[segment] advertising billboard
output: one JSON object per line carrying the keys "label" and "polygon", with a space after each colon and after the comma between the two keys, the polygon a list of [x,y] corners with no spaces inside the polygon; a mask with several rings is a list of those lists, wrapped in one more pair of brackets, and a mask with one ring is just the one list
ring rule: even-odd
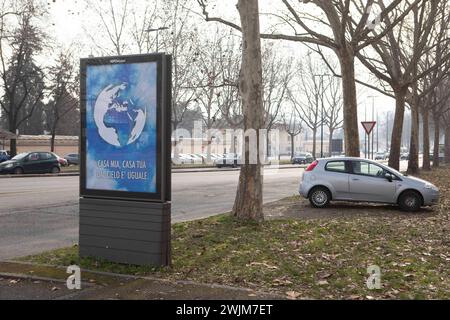
{"label": "advertising billboard", "polygon": [[167,129],[170,125],[170,92],[170,57],[161,54],[82,59],[81,64],[81,116],[82,120],[80,196],[88,196],[111,198],[135,199],[147,201],[167,201],[170,170],[170,160],[168,156],[170,141],[167,136]]}

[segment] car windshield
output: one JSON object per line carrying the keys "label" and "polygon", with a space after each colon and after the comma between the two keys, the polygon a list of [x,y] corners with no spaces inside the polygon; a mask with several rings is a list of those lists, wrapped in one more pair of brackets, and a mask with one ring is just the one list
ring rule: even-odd
{"label": "car windshield", "polygon": [[19,154],[12,158],[12,160],[21,160],[27,156],[29,154],[27,153],[23,153]]}
{"label": "car windshield", "polygon": [[396,170],[390,167],[386,166],[382,164],[377,164],[386,170],[391,172],[399,176],[404,176],[403,174]]}

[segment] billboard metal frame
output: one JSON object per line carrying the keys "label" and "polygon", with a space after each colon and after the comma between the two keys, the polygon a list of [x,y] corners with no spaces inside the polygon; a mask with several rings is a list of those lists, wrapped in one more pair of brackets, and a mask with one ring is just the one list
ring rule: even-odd
{"label": "billboard metal frame", "polygon": [[[166,202],[171,201],[171,159],[170,155],[171,149],[170,139],[171,135],[171,82],[171,56],[163,53],[153,54],[105,57],[80,59],[80,73],[81,77],[80,100],[81,127],[80,142],[80,197],[106,199],[129,200],[152,202]],[[86,149],[87,138],[86,129],[86,118],[87,96],[86,85],[87,67],[91,65],[97,66],[102,65],[144,63],[147,62],[157,62],[157,134],[156,189],[156,193],[102,190],[88,189],[86,186],[86,171],[87,173],[86,160],[87,156]]]}

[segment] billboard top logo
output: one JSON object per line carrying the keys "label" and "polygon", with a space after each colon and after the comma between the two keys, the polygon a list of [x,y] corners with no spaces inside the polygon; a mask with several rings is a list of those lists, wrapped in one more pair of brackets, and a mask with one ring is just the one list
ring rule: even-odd
{"label": "billboard top logo", "polygon": [[127,61],[124,59],[111,59],[109,62],[112,64],[120,63],[124,63]]}

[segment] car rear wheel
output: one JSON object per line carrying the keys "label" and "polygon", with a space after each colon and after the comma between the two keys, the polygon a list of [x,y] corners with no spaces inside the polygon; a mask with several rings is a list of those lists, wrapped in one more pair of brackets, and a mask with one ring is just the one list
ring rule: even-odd
{"label": "car rear wheel", "polygon": [[58,167],[53,167],[51,171],[52,174],[55,174],[60,173],[60,168]]}
{"label": "car rear wheel", "polygon": [[417,192],[413,191],[406,191],[399,197],[398,204],[403,211],[414,212],[419,210],[421,206],[422,202],[422,198],[421,197]]}
{"label": "car rear wheel", "polygon": [[19,175],[24,173],[23,169],[19,167],[14,169],[14,174],[15,174]]}
{"label": "car rear wheel", "polygon": [[309,199],[309,200],[312,206],[316,208],[322,208],[326,207],[329,203],[331,199],[331,195],[328,189],[327,189],[323,187],[316,187],[310,192]]}

